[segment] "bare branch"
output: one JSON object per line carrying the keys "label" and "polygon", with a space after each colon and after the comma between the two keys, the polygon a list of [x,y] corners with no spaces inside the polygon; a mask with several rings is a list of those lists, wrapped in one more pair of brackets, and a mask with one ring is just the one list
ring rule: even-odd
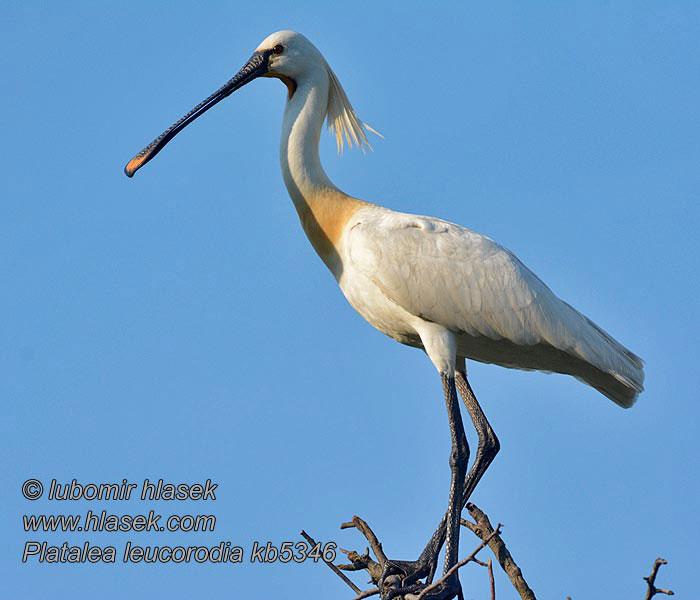
{"label": "bare branch", "polygon": [[643,578],[647,583],[648,589],[644,600],[651,600],[652,597],[657,594],[674,595],[674,591],[663,589],[655,588],[655,582],[660,566],[667,564],[667,561],[661,558],[657,558],[654,563],[651,575]]}
{"label": "bare branch", "polygon": [[[424,600],[426,595],[448,581],[459,569],[470,562],[474,562],[488,570],[489,576],[491,600],[496,600],[495,581],[491,557],[486,563],[476,558],[477,554],[488,545],[520,596],[522,600],[536,600],[535,596],[525,580],[520,569],[511,555],[501,537],[501,523],[494,530],[487,515],[471,502],[466,507],[475,523],[462,518],[460,523],[483,541],[467,558],[460,561],[447,571],[441,579],[423,588],[417,596],[409,594],[414,600]],[[347,555],[351,563],[336,565],[324,558],[324,562],[357,594],[353,600],[361,600],[380,594],[380,589],[376,587],[364,591],[357,587],[341,570],[352,571],[367,570],[376,585],[384,573],[384,567],[389,562],[377,537],[367,523],[358,516],[354,516],[352,521],[341,525],[341,529],[356,528],[362,533],[369,543],[379,562],[372,559],[369,548],[361,555],[355,551],[339,550]],[[645,600],[650,600],[657,594],[674,595],[673,591],[656,587],[655,582],[661,566],[667,564],[666,560],[658,557],[654,563],[651,574],[643,578],[646,582],[648,587]],[[312,546],[317,543],[303,530],[301,534]]]}
{"label": "bare branch", "polygon": [[360,593],[360,594],[356,596],[353,600],[361,600],[365,598],[370,597],[374,595],[378,595],[380,592],[379,588],[374,588],[370,589]]}
{"label": "bare branch", "polygon": [[461,524],[469,529],[476,535],[483,540],[488,538],[488,544],[505,573],[507,574],[516,590],[519,594],[522,600],[536,600],[534,593],[529,587],[522,574],[521,570],[515,562],[500,536],[500,534],[492,535],[494,531],[486,514],[472,503],[468,503],[466,507],[476,524],[461,518]]}
{"label": "bare branch", "polygon": [[377,583],[382,575],[383,571],[383,567],[369,556],[369,548],[365,553],[361,555],[355,551],[346,551],[341,549],[348,557],[352,564],[338,564],[338,568],[344,571],[356,571],[365,570],[369,573],[373,583]]}
{"label": "bare branch", "polygon": [[[361,594],[363,592],[354,583],[331,562],[324,559],[324,563],[332,570],[357,594]],[[316,546],[316,542],[302,529],[301,534],[312,546]]]}
{"label": "bare branch", "polygon": [[492,561],[489,557],[487,564],[488,571],[489,575],[490,584],[491,600],[496,600],[495,587],[495,582]]}
{"label": "bare branch", "polygon": [[355,527],[363,534],[369,543],[375,555],[381,564],[383,566],[388,560],[384,552],[381,544],[372,530],[364,520],[357,516],[353,516],[352,522],[341,524],[341,529],[343,529]]}

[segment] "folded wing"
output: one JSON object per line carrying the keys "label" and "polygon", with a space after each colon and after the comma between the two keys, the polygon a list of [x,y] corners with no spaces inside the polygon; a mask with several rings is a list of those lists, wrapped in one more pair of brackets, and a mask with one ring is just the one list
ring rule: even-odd
{"label": "folded wing", "polygon": [[[526,348],[551,347],[593,367],[618,381],[628,391],[605,389],[604,382],[591,381],[590,373],[563,370],[555,359],[536,368],[573,374],[622,405],[630,405],[642,389],[643,375],[641,360],[583,315],[561,300],[510,251],[484,236],[443,220],[380,210],[366,212],[348,233],[349,255],[354,265],[375,283],[387,297],[412,314],[473,337],[505,342]],[[532,368],[531,362],[518,363],[510,351],[508,362],[488,361],[516,368]]]}

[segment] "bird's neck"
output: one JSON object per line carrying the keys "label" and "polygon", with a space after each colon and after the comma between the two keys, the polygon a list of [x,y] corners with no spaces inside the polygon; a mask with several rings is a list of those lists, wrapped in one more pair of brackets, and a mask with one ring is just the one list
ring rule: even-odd
{"label": "bird's neck", "polygon": [[287,102],[284,115],[280,151],[281,166],[285,183],[296,209],[305,233],[316,251],[335,276],[339,278],[342,267],[338,250],[338,245],[345,225],[355,211],[368,204],[345,194],[330,181],[320,162],[319,149],[320,136],[327,111],[329,87],[328,79],[325,73],[319,73],[318,77],[313,80],[298,83],[296,90]]}

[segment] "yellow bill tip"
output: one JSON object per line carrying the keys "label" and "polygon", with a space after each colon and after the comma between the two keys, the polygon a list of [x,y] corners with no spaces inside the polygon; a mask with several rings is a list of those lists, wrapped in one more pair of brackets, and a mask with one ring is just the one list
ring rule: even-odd
{"label": "yellow bill tip", "polygon": [[125,174],[130,178],[134,175],[137,170],[143,165],[145,161],[145,157],[137,155],[129,161],[126,165],[124,169]]}

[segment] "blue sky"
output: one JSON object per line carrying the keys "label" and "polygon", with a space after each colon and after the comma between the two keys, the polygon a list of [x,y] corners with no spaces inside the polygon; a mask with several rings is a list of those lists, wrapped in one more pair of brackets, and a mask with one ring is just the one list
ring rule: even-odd
{"label": "blue sky", "polygon": [[[373,153],[336,156],[331,136],[322,137],[322,158],[329,176],[347,193],[402,211],[439,216],[486,234],[511,249],[555,291],[647,360],[647,389],[633,409],[625,412],[574,379],[471,364],[469,378],[502,443],[502,450],[472,499],[504,526],[504,539],[540,598],[642,598],[645,576],[657,555],[669,559],[658,580],[686,599],[696,591],[694,551],[698,530],[697,353],[700,120],[698,116],[700,9],[692,2],[511,2],[452,4],[354,2],[343,5],[297,1],[270,3],[102,2],[4,2],[0,30],[2,165],[0,213],[0,311],[0,393],[3,400],[2,579],[8,598],[270,597],[348,599],[352,592],[321,565],[22,565],[24,513],[111,513],[216,514],[216,531],[202,533],[41,534],[50,544],[216,545],[223,539],[250,549],[255,541],[299,541],[299,529],[345,548],[365,548],[358,534],[337,527],[357,513],[374,527],[390,557],[417,557],[447,503],[449,438],[439,378],[425,355],[380,335],[351,309],[305,238],[281,179],[277,154],[285,89],[276,80],[255,81],[197,120],[131,181],[121,173],[124,163],[150,140],[233,75],[267,34],[286,27],[300,30],[316,44],[334,68],[361,118],[383,133]],[[162,478],[173,483],[215,481],[220,485],[214,502],[28,502],[19,491],[29,477],[89,483]],[[467,599],[488,597],[486,573],[472,566],[461,575]],[[517,597],[497,572],[498,600]],[[465,532],[462,556],[477,545]]]}

